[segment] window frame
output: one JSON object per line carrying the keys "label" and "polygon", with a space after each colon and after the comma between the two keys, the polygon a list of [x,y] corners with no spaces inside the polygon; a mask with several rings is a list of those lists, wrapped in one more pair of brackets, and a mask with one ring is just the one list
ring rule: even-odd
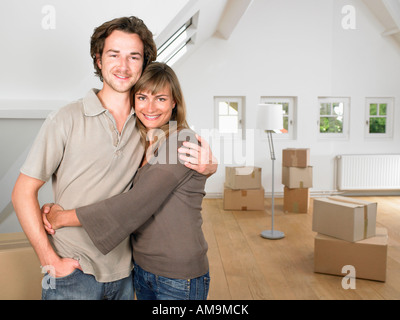
{"label": "window frame", "polygon": [[199,13],[198,12],[188,20],[176,30],[172,34],[168,39],[157,48],[157,57],[156,61],[165,63],[171,66],[180,60],[188,51],[195,41],[196,36],[197,32],[197,25]]}
{"label": "window frame", "polygon": [[[245,111],[244,112],[245,106],[245,96],[214,96],[214,128],[217,129],[220,135],[226,138],[241,136],[242,139],[245,139],[245,123],[244,119]],[[220,117],[219,108],[219,102],[225,102],[229,103],[234,102],[238,104],[237,125],[237,132],[220,132],[219,117]]]}
{"label": "window frame", "polygon": [[[349,140],[350,117],[350,113],[351,101],[350,97],[333,97],[329,96],[327,97],[318,97],[317,119],[317,128],[318,138],[324,140],[324,139],[339,140]],[[342,132],[324,133],[320,131],[321,109],[321,103],[331,103],[329,104],[338,103],[344,103],[343,111]],[[330,115],[325,115],[328,116]]]}
{"label": "window frame", "polygon": [[[366,97],[365,100],[365,138],[370,139],[388,139],[393,137],[394,115],[394,102],[395,102],[393,97]],[[370,118],[382,118],[382,116],[377,115],[371,117],[370,112],[370,104],[379,104],[377,105],[385,104],[387,105],[386,114],[385,118],[386,118],[386,133],[372,133],[369,131],[370,127]]]}
{"label": "window frame", "polygon": [[[259,99],[261,104],[277,104],[288,103],[288,116],[284,115],[282,116],[288,118],[287,124],[288,122],[288,133],[283,133],[274,135],[274,139],[296,140],[297,136],[297,97],[291,96],[263,96]],[[267,133],[263,132],[262,135],[262,139],[267,139]]]}

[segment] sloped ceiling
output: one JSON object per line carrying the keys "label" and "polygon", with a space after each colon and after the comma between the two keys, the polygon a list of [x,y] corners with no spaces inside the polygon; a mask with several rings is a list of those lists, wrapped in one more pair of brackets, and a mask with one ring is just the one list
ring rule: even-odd
{"label": "sloped ceiling", "polygon": [[400,0],[362,0],[379,21],[385,29],[382,33],[382,37],[390,37],[394,39],[396,43],[400,46]]}
{"label": "sloped ceiling", "polygon": [[[187,21],[197,13],[199,13],[198,17],[196,35],[195,39],[192,43],[190,50],[186,54],[186,56],[198,48],[201,44],[212,36],[217,36],[227,40],[235,29],[243,15],[251,4],[253,0],[188,0],[186,4],[176,15],[166,27],[154,37],[158,47],[163,43],[177,30]],[[184,60],[185,56],[181,59]]]}

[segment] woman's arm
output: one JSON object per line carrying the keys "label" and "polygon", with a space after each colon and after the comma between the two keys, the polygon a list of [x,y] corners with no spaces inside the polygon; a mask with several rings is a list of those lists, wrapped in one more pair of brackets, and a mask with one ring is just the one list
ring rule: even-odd
{"label": "woman's arm", "polygon": [[146,172],[136,181],[133,188],[129,191],[93,205],[83,207],[76,209],[76,214],[80,222],[87,232],[97,248],[105,255],[114,248],[127,237],[145,223],[151,216],[155,214],[182,180],[194,172],[183,165],[162,165],[156,164],[150,166]]}
{"label": "woman's arm", "polygon": [[[122,240],[137,229],[153,215],[173,190],[181,179],[176,174],[179,170],[183,178],[191,173],[189,169],[181,168],[174,173],[168,172],[172,168],[163,166],[161,171],[153,166],[149,170],[135,185],[131,190],[127,192],[88,206],[82,207],[77,209],[65,210],[58,204],[46,205],[42,208],[42,218],[45,229],[49,234],[54,234],[55,230],[65,227],[79,227],[83,226],[86,230],[93,233],[93,241],[96,245],[95,239],[104,235],[103,231],[110,232],[110,228],[114,226],[120,230],[120,235],[125,228],[127,235],[121,236]],[[124,228],[119,229],[120,220],[124,223]],[[77,210],[80,213],[78,218]],[[150,195],[158,195],[155,197]],[[83,223],[79,220],[82,219]]]}
{"label": "woman's arm", "polygon": [[[189,168],[209,177],[216,172],[218,165],[218,161],[213,155],[211,149],[208,144],[203,138],[196,134],[196,138],[200,144],[192,142],[184,141],[182,145],[178,150],[180,159],[184,161],[184,165]],[[51,204],[45,204],[42,208],[42,217],[45,229],[50,234],[54,234],[56,230],[62,227],[70,227],[74,226],[77,227],[82,226],[76,214],[76,210],[63,210],[63,208],[57,205]]]}
{"label": "woman's arm", "polygon": [[158,211],[163,204],[180,183],[195,173],[179,161],[177,154],[177,148],[182,145],[183,140],[187,140],[184,136],[189,136],[191,141],[196,141],[193,132],[189,130],[183,130],[179,133],[179,137],[175,134],[171,135],[167,140],[158,150],[158,163],[151,162],[140,170],[144,170],[135,181],[133,188],[129,191],[92,205],[83,207],[76,209],[76,216],[97,248],[105,255],[114,248],[133,232],[141,226]]}

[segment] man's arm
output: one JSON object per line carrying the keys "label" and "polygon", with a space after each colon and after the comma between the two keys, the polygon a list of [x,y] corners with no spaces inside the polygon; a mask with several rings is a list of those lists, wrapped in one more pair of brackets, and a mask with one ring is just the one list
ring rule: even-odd
{"label": "man's arm", "polygon": [[80,267],[78,261],[71,259],[63,259],[58,256],[52,247],[43,226],[41,211],[38,201],[38,195],[39,189],[43,186],[45,182],[28,176],[23,174],[20,174],[17,180],[12,193],[12,202],[16,213],[22,228],[30,242],[36,253],[42,266],[53,266],[55,269],[55,276],[58,277],[64,276],[69,274],[75,269]]}
{"label": "man's arm", "polygon": [[217,171],[218,165],[218,161],[213,155],[208,143],[196,133],[196,137],[201,145],[199,146],[198,144],[190,142],[183,142],[183,147],[179,148],[178,151],[180,153],[179,157],[184,163],[187,167],[209,177]]}

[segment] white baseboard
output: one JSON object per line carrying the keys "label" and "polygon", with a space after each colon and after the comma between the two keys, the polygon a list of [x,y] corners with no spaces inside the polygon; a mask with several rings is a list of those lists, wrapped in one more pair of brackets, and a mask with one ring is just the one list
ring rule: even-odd
{"label": "white baseboard", "polygon": [[[326,190],[310,190],[310,198],[320,197],[324,197],[336,195],[355,196],[400,196],[400,191],[390,191],[392,190],[387,191],[383,190],[369,191],[360,191],[356,192],[354,191],[348,192],[350,191]],[[223,192],[207,192],[205,198],[210,199],[223,199]],[[275,198],[283,198],[283,192],[275,192]],[[265,192],[265,198],[271,198],[271,192]]]}

